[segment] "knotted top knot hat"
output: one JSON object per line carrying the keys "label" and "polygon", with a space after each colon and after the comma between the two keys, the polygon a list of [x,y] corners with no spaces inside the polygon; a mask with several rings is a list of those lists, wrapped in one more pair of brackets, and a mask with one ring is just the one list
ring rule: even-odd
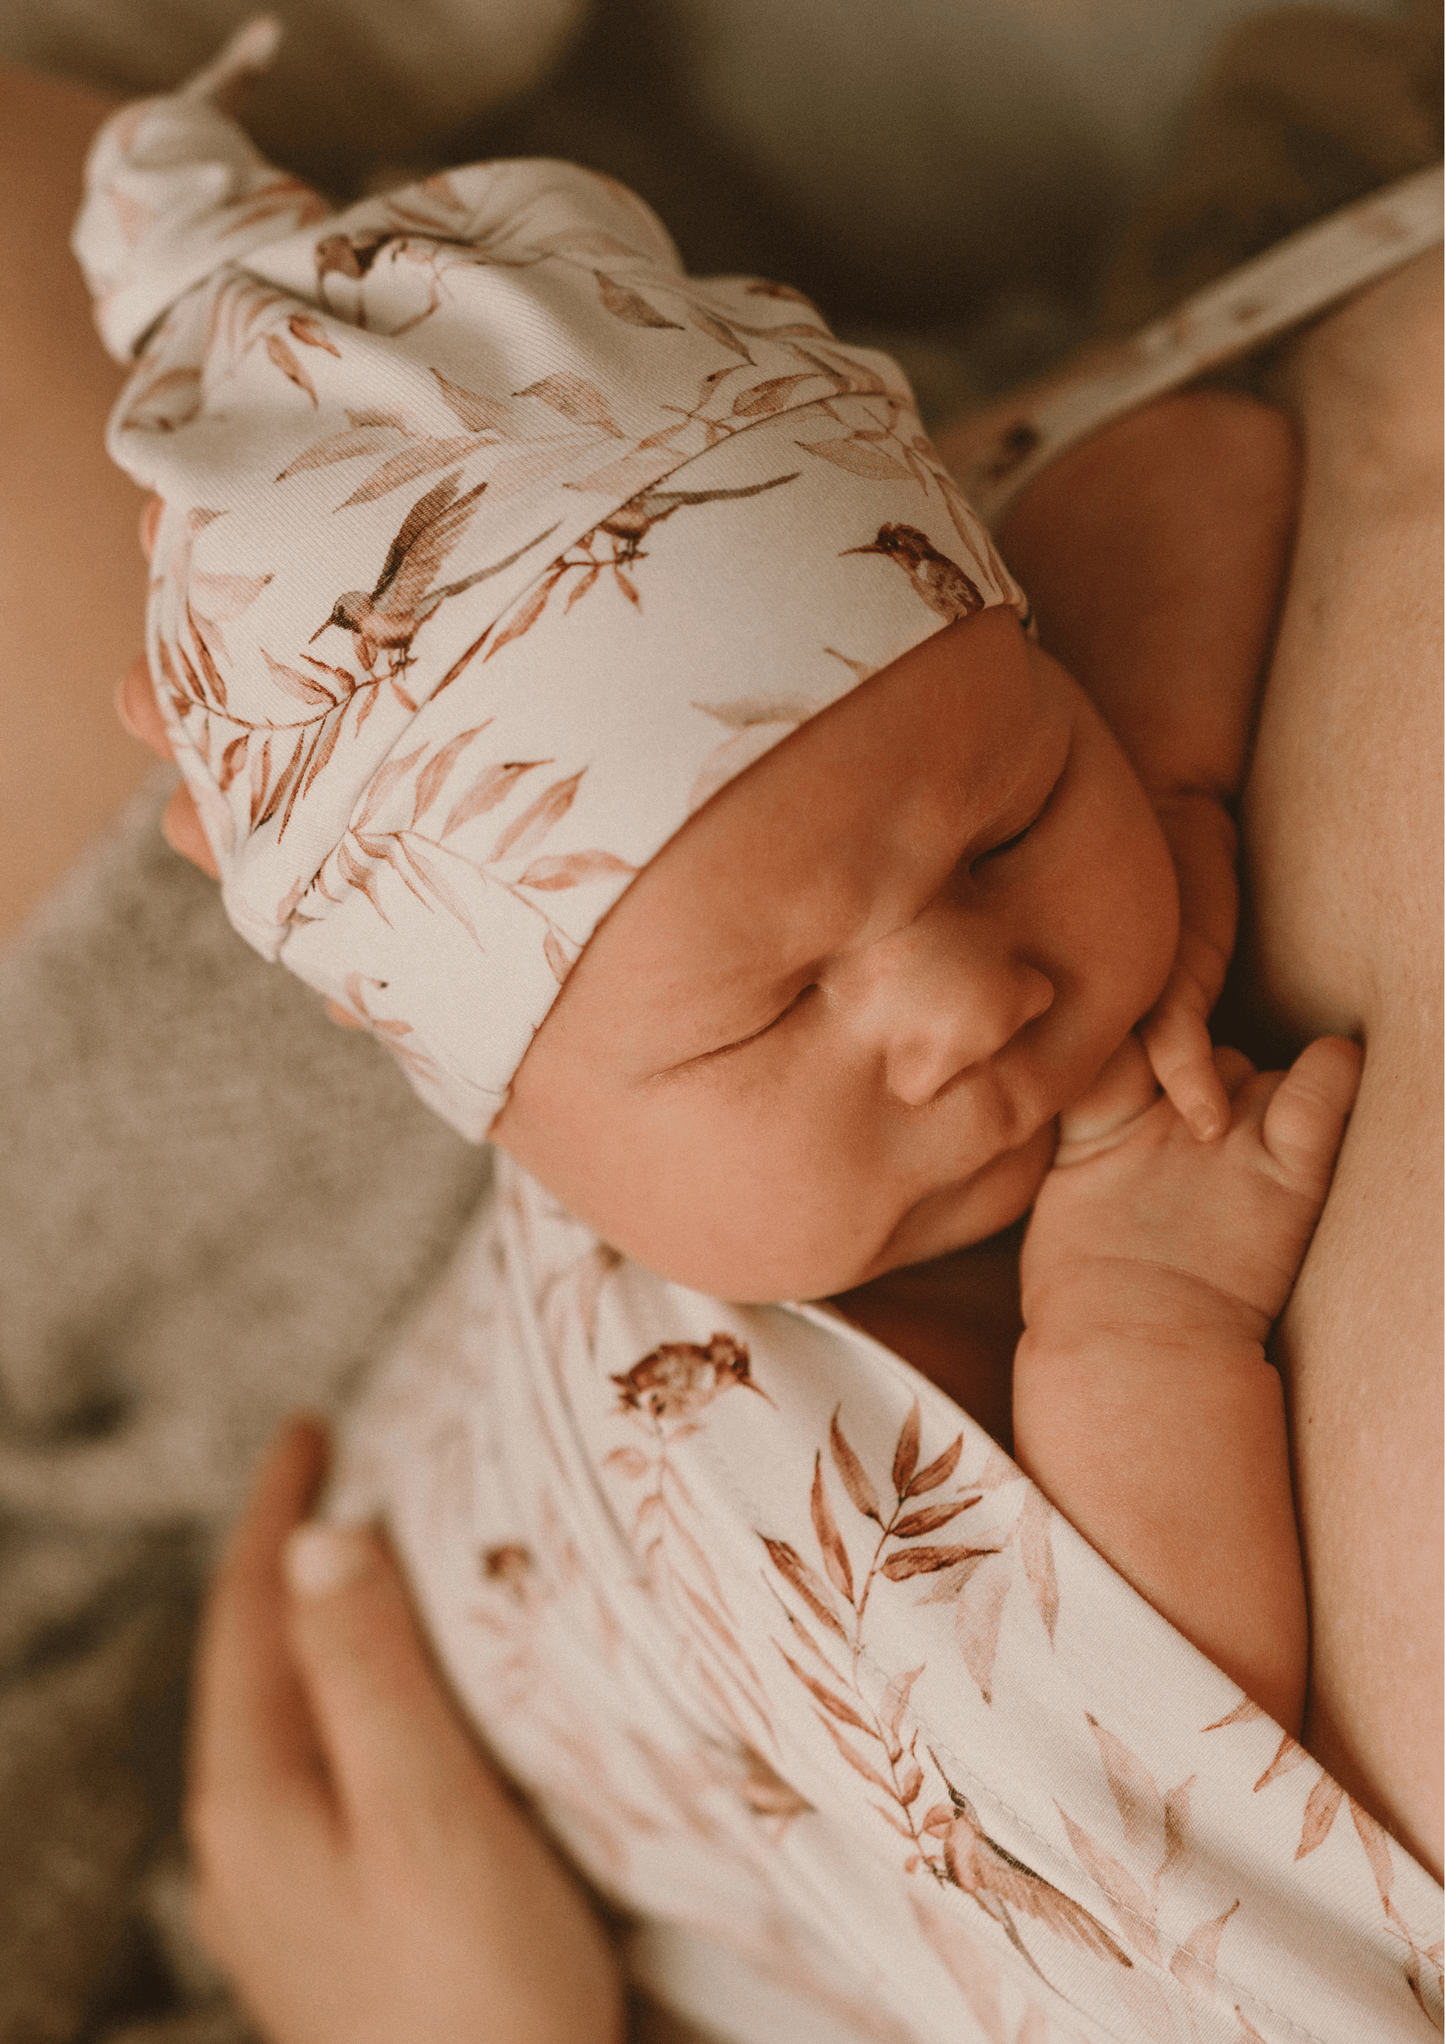
{"label": "knotted top knot hat", "polygon": [[362,1018],[395,1052],[422,1096],[467,1137],[482,1139],[573,961],[630,881],[704,801],[804,721],[955,618],[1026,601],[922,432],[907,383],[889,357],[840,343],[800,293],[756,279],[690,279],[651,209],[614,180],[556,161],[468,165],[333,213],[316,193],[269,165],[215,100],[271,57],[277,31],[263,20],[242,31],[208,70],[177,93],[121,109],[96,138],[74,240],[108,349],[134,367],[108,427],[112,458],[165,504],[153,557],[146,648],[172,742],[220,866],[226,911],[244,938]]}

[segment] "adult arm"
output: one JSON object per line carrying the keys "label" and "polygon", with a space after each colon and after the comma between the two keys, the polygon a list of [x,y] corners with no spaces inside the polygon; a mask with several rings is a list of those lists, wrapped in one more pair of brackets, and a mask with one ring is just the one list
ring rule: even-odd
{"label": "adult arm", "polygon": [[123,379],[94,334],[88,298],[67,244],[89,138],[117,101],[105,94],[13,66],[0,66],[0,170],[7,201],[0,213],[0,358],[6,369],[0,384],[0,564],[0,728],[0,943],[65,872],[150,769],[144,750],[116,726],[109,704],[117,679],[134,652],[144,608],[145,568],[134,541],[141,496],[104,454],[104,423]]}

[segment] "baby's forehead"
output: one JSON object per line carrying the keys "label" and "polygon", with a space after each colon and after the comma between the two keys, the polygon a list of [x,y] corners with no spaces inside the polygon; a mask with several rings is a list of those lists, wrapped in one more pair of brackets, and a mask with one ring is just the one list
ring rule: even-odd
{"label": "baby's forehead", "polygon": [[1035,772],[1058,724],[1039,696],[1021,632],[1012,614],[998,610],[939,632],[824,711],[730,782],[658,853],[633,888],[631,909],[659,970],[670,953],[697,958],[701,977],[727,976],[741,964],[797,961],[841,930],[858,930],[880,876],[892,865],[909,872],[957,855],[958,846],[1002,810]]}

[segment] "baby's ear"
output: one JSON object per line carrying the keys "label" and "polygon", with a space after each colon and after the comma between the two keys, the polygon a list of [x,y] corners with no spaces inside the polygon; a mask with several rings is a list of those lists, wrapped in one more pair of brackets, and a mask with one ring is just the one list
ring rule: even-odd
{"label": "baby's ear", "polygon": [[144,654],[140,654],[130,665],[118,686],[115,697],[116,713],[124,728],[160,757],[168,760],[174,757],[173,748],[157,702],[151,674]]}

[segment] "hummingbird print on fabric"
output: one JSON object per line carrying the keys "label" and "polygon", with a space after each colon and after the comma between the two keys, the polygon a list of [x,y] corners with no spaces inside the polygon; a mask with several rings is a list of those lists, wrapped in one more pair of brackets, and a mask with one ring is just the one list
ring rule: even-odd
{"label": "hummingbird print on fabric", "polygon": [[893,561],[907,574],[916,594],[941,618],[950,623],[971,616],[984,607],[985,599],[977,585],[961,567],[937,549],[922,530],[904,523],[887,523],[880,527],[874,541],[865,546],[846,550],[850,554],[875,554]]}
{"label": "hummingbird print on fabric", "polygon": [[392,541],[379,578],[371,591],[350,590],[337,598],[327,619],[312,637],[312,643],[332,626],[352,633],[359,661],[369,674],[382,651],[390,655],[393,671],[407,666],[415,634],[444,601],[507,569],[556,530],[556,523],[501,560],[448,583],[435,583],[443,563],[458,544],[487,486],[485,481],[458,496],[459,473],[452,473],[423,495],[412,507]]}
{"label": "hummingbird print on fabric", "polygon": [[[620,592],[640,611],[642,598],[627,569],[647,557],[642,543],[652,529],[680,510],[712,503],[755,497],[798,479],[797,470],[747,486],[700,491],[671,491],[653,487],[641,491],[585,533],[551,564],[539,585],[531,590],[497,636],[491,639],[484,657],[489,659],[510,642],[523,636],[542,616],[554,591],[571,573],[581,576],[570,591],[565,608],[569,610],[592,590],[604,573],[611,573]],[[490,635],[491,627],[443,679],[442,687],[448,686]],[[600,558],[597,549],[600,534],[612,549],[608,555]]]}

